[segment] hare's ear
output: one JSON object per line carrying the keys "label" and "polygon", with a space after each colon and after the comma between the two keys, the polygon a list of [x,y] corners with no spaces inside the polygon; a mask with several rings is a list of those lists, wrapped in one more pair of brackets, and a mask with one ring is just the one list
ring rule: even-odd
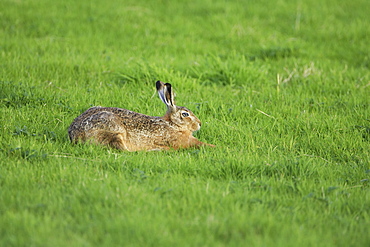
{"label": "hare's ear", "polygon": [[160,99],[169,107],[173,107],[175,106],[174,97],[171,87],[171,84],[169,83],[164,83],[160,81],[158,81],[156,82],[156,86]]}

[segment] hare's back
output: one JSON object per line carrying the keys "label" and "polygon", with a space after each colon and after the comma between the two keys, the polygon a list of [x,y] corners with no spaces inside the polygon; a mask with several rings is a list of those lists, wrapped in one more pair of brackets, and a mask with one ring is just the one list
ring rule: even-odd
{"label": "hare's back", "polygon": [[95,106],[97,107],[92,107],[88,109],[74,120],[70,126],[68,131],[71,139],[75,139],[85,135],[87,131],[88,132],[95,129],[104,129],[114,131],[118,131],[122,128],[121,124],[123,119],[129,119],[132,112],[128,110],[120,108],[109,107],[105,107]]}

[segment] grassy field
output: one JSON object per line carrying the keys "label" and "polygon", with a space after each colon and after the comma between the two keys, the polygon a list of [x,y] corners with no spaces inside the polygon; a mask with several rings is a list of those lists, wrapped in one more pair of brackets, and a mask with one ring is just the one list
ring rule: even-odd
{"label": "grassy field", "polygon": [[[0,6],[0,246],[326,246],[370,246],[370,20],[367,0],[259,1],[173,1],[115,0],[99,1],[1,0]],[[203,122],[202,128],[195,136],[218,147],[164,152],[122,152],[92,145],[71,145],[66,131],[73,119],[92,105],[115,106],[157,116],[164,114],[165,107],[155,93],[155,80],[172,83],[177,96],[177,103],[191,109]]]}

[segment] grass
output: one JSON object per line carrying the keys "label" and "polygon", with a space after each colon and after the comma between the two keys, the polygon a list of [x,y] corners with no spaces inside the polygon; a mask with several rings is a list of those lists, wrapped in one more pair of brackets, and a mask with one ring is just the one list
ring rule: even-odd
{"label": "grass", "polygon": [[[367,1],[239,1],[115,1],[24,1],[2,0],[0,4],[0,136],[0,246],[245,246],[368,246],[370,242],[370,182],[369,37]],[[164,152],[121,152],[93,145],[70,145],[66,130],[75,117],[92,105],[116,106],[151,115],[163,115],[165,108],[156,95],[154,84],[157,79],[173,83],[179,104],[190,108],[203,122],[202,128],[195,136],[218,147]]]}

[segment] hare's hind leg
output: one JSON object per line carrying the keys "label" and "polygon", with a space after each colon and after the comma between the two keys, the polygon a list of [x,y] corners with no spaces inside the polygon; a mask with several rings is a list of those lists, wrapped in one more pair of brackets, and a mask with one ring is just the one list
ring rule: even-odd
{"label": "hare's hind leg", "polygon": [[126,133],[124,132],[120,132],[105,130],[101,129],[99,130],[95,130],[94,133],[91,133],[93,142],[111,147],[111,148],[115,148],[117,149],[131,151],[129,143],[127,143],[126,138]]}

